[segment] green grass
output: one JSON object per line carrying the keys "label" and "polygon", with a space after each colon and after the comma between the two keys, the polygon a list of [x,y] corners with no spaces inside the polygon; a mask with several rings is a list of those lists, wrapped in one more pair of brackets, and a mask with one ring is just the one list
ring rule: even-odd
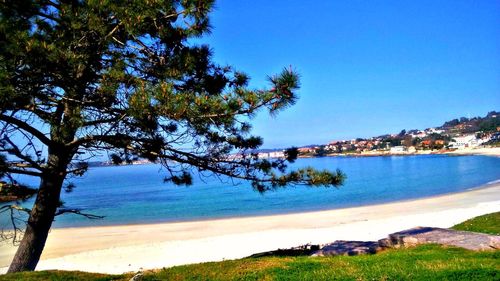
{"label": "green grass", "polygon": [[495,212],[497,213],[493,213],[481,216],[471,219],[459,224],[452,227],[452,229],[459,230],[477,232],[491,234],[496,235],[500,235],[500,212]]}
{"label": "green grass", "polygon": [[60,271],[53,270],[49,271],[44,271],[26,272],[16,273],[12,274],[0,275],[0,280],[11,281],[16,281],[20,280],[27,281],[40,281],[44,280],[59,281],[65,281],[88,280],[99,281],[122,280],[129,280],[132,276],[124,275],[110,275],[94,273],[90,273],[77,271]]}
{"label": "green grass", "polygon": [[[312,257],[276,257],[254,258],[180,266],[145,273],[144,280],[290,280],[426,280],[500,280],[500,251],[488,252],[474,252],[457,248],[445,248],[435,245],[425,245],[414,248],[389,250],[375,255],[362,256]],[[0,280],[110,280],[129,280],[132,275],[106,275],[78,272],[56,271],[43,271],[0,276]]]}
{"label": "green grass", "polygon": [[[423,280],[500,280],[500,251],[477,252],[451,247],[443,247],[436,245],[423,245],[416,248],[388,250],[375,255],[358,256],[312,257],[301,256],[295,257],[281,257],[275,256],[254,258],[180,266],[146,272],[143,280],[292,280]],[[0,280],[30,280],[34,281],[49,280],[129,280],[134,274],[114,275],[109,275],[81,272],[59,271],[42,271],[0,275]],[[500,212],[471,219],[452,228],[463,230],[499,234]]]}
{"label": "green grass", "polygon": [[392,250],[369,256],[307,257],[271,257],[220,262],[175,267],[148,274],[144,280],[301,280],[440,280],[500,280],[500,252],[473,252],[456,248],[445,248],[435,245],[426,245],[410,249]]}

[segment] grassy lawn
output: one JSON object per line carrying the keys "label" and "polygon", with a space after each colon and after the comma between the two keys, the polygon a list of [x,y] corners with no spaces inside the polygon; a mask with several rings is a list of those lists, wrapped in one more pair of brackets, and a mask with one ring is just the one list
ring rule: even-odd
{"label": "grassy lawn", "polygon": [[162,270],[147,276],[146,280],[436,280],[500,280],[500,252],[477,253],[455,248],[444,248],[434,245],[427,245],[411,249],[395,250],[388,251],[372,256],[360,256],[350,257],[346,256],[334,257],[273,257],[228,261],[220,263],[209,263],[187,266],[183,266]]}
{"label": "grassy lawn", "polygon": [[471,219],[459,224],[451,227],[456,230],[460,230],[485,233],[496,235],[500,235],[500,211],[495,213],[489,214],[481,216]]}
{"label": "grassy lawn", "polygon": [[[408,249],[391,249],[375,255],[359,256],[317,257],[273,257],[251,258],[220,262],[215,262],[181,266],[147,272],[142,280],[427,280],[500,280],[500,251],[480,252],[475,252],[457,248],[434,245],[425,245]],[[107,275],[78,272],[56,271],[44,271],[4,275],[0,276],[0,280],[129,280],[133,275]],[[477,232],[498,233],[500,222],[499,212],[467,221],[454,227],[461,230],[472,230]]]}
{"label": "grassy lawn", "polygon": [[38,271],[34,272],[25,272],[12,274],[0,275],[0,280],[7,280],[11,281],[26,280],[40,281],[45,280],[57,281],[61,281],[72,280],[70,281],[83,280],[106,281],[113,280],[128,280],[133,276],[123,275],[109,275],[93,273],[82,272],[76,271]]}

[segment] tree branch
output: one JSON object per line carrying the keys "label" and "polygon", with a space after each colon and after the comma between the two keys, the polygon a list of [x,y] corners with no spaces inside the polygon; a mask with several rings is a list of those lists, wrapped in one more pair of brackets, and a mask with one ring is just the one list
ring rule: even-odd
{"label": "tree branch", "polygon": [[55,216],[58,216],[63,214],[70,213],[83,216],[90,219],[102,219],[106,216],[101,216],[92,214],[84,213],[81,212],[81,209],[59,209],[55,214]]}
{"label": "tree branch", "polygon": [[40,177],[42,176],[42,173],[28,170],[14,169],[9,167],[4,170],[8,173],[19,174],[27,175],[31,176]]}
{"label": "tree branch", "polygon": [[7,210],[15,210],[24,212],[29,214],[31,211],[31,209],[20,207],[22,206],[14,205],[8,205],[0,207],[0,213],[1,213]]}
{"label": "tree branch", "polygon": [[6,149],[7,152],[12,154],[14,155],[20,159],[25,161],[29,163],[34,168],[40,171],[42,171],[42,167],[37,162],[32,159],[27,155],[23,154],[16,144],[15,144],[6,136],[4,136],[4,140],[8,142],[12,148],[10,149]]}
{"label": "tree branch", "polygon": [[254,112],[260,108],[267,105],[268,102],[263,102],[261,103],[256,105],[248,108],[246,109],[242,109],[231,112],[222,113],[218,114],[211,114],[201,115],[197,117],[199,118],[215,118],[232,117],[238,115],[246,114],[250,114]]}
{"label": "tree branch", "polygon": [[18,225],[19,222],[26,224],[26,221],[17,217],[16,216],[14,212],[14,211],[23,212],[24,212],[28,214],[32,211],[29,209],[23,208],[19,206],[15,205],[6,205],[8,206],[4,206],[0,207],[0,213],[2,213],[8,211],[10,212],[10,217],[11,223],[13,230],[12,232],[8,231],[4,231],[4,229],[1,230],[0,235],[0,241],[6,240],[10,240],[12,239],[13,244],[16,245],[21,240],[17,238],[21,236],[22,236],[23,232],[24,232]]}
{"label": "tree branch", "polygon": [[18,119],[4,114],[0,114],[0,121],[4,121],[8,123],[12,124],[34,136],[47,146],[51,145],[52,141],[46,136],[41,132],[28,124]]}

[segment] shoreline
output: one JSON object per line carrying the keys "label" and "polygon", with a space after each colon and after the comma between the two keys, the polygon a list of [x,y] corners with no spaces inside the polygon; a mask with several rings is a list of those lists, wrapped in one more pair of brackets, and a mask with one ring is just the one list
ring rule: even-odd
{"label": "shoreline", "polygon": [[[322,244],[339,240],[376,240],[384,237],[390,233],[421,225],[427,226],[448,227],[472,217],[492,212],[500,211],[500,183],[479,186],[462,192],[374,205],[369,205],[339,209],[252,217],[239,217],[183,222],[64,228],[52,229],[37,270],[50,269],[79,270],[93,272],[118,273],[186,264],[246,257],[255,253],[301,245],[309,243]],[[0,273],[5,272],[15,250],[13,246],[7,247],[4,242],[0,247]]]}
{"label": "shoreline", "polygon": [[491,181],[481,185],[475,186],[459,191],[453,191],[427,196],[403,199],[385,202],[373,203],[333,208],[328,208],[312,210],[294,211],[290,212],[261,214],[253,214],[237,216],[233,215],[222,217],[212,217],[202,218],[204,217],[189,219],[171,220],[161,221],[163,220],[143,223],[121,223],[91,226],[85,225],[80,226],[56,227],[52,227],[51,230],[78,229],[86,228],[107,227],[136,226],[138,227],[143,226],[151,226],[167,224],[203,222],[215,222],[223,220],[237,219],[241,218],[242,219],[264,217],[274,217],[299,214],[312,214],[322,212],[368,207],[384,205],[396,203],[402,203],[434,198],[479,190],[489,188],[498,184],[500,184],[500,179]]}
{"label": "shoreline", "polygon": [[[388,151],[375,151],[356,153],[341,153],[327,154],[322,157],[383,157],[402,156],[400,157],[409,156],[441,155],[458,156],[470,156],[474,155],[479,156],[485,156],[500,157],[500,147],[476,147],[472,148],[468,148],[452,150],[421,150],[416,152],[412,152],[392,153]],[[318,156],[306,155],[302,155],[298,158],[319,158]]]}

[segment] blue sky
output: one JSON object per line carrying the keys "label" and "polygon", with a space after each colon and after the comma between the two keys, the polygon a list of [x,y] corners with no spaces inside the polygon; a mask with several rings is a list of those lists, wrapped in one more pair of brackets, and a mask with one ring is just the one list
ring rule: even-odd
{"label": "blue sky", "polygon": [[423,128],[440,125],[445,121],[458,117],[483,115],[492,110],[500,110],[500,1],[276,1],[241,1],[219,0],[212,16],[213,33],[202,40],[213,48],[216,62],[232,65],[252,76],[252,87],[266,86],[266,76],[279,72],[284,67],[291,65],[301,74],[302,87],[299,93],[300,99],[296,105],[274,118],[263,112],[253,120],[255,134],[263,136],[265,148],[324,143],[330,140],[372,136],[398,132],[402,129]]}

